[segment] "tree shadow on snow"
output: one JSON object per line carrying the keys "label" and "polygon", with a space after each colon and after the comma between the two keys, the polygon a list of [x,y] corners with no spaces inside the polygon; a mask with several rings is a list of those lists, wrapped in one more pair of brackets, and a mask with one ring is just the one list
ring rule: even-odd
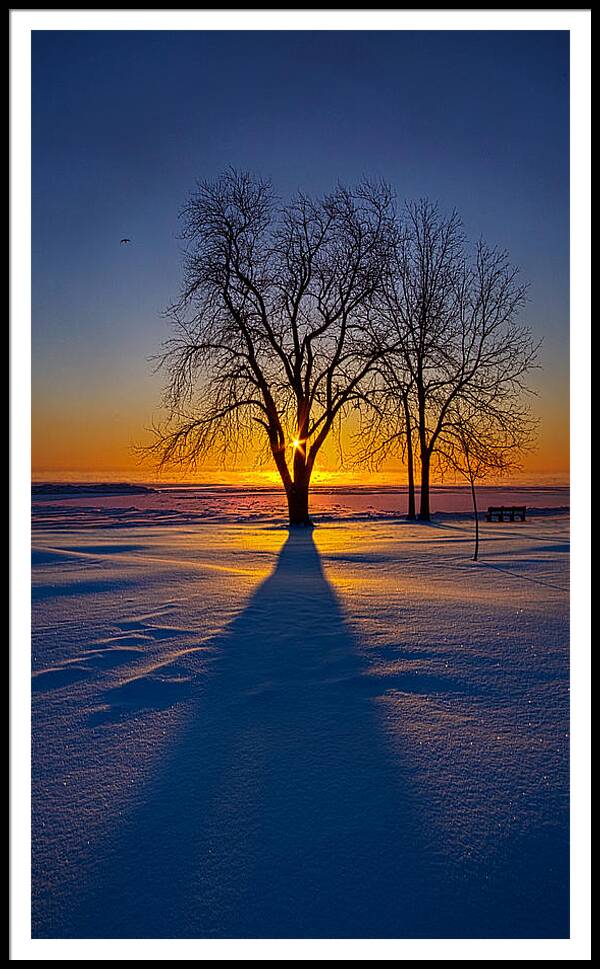
{"label": "tree shadow on snow", "polygon": [[366,667],[324,572],[310,531],[290,533],[273,572],[258,589],[244,611],[215,642],[219,654],[205,692],[188,702],[188,723],[144,791],[142,802],[113,834],[109,845],[97,846],[96,873],[78,885],[76,897],[63,899],[36,930],[36,936],[172,938],[181,937],[464,937],[501,934],[513,915],[508,890],[503,910],[482,897],[482,882],[443,868],[433,834],[413,795],[409,775],[395,759],[382,731],[369,691],[358,688]]}

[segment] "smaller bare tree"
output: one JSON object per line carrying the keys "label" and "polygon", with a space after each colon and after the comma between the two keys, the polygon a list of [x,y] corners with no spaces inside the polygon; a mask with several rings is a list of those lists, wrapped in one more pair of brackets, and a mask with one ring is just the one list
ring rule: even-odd
{"label": "smaller bare tree", "polygon": [[[460,220],[456,212],[446,217],[431,203],[424,200],[406,205],[403,223],[398,227],[393,256],[384,279],[382,320],[387,348],[382,374],[393,406],[394,398],[397,412],[396,425],[404,425],[406,439],[416,437],[420,473],[420,520],[430,519],[430,476],[432,463],[448,423],[461,405],[473,412],[492,412],[512,407],[527,391],[527,376],[535,365],[537,348],[527,327],[519,324],[519,316],[526,302],[527,286],[520,281],[518,269],[512,265],[507,252],[479,242],[472,252],[467,246]],[[392,424],[388,437],[392,440],[399,430]]]}
{"label": "smaller bare tree", "polygon": [[449,468],[468,482],[472,499],[474,526],[474,548],[473,561],[478,561],[480,540],[479,514],[476,487],[478,483],[491,477],[500,477],[520,468],[522,455],[531,449],[535,435],[536,421],[530,417],[526,409],[515,406],[494,414],[478,412],[464,406],[453,411],[447,422],[437,450],[437,458],[442,468]]}

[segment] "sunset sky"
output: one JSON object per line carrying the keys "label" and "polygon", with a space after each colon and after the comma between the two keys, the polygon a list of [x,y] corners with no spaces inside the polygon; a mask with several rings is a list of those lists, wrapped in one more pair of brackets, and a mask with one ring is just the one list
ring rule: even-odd
{"label": "sunset sky", "polygon": [[[33,472],[36,477],[132,476],[141,474],[130,444],[141,441],[158,408],[161,384],[150,363],[168,332],[160,313],[178,291],[180,259],[178,212],[196,179],[212,178],[230,165],[269,176],[283,197],[301,188],[314,194],[367,175],[386,178],[402,199],[426,196],[461,212],[468,235],[508,248],[531,286],[526,320],[544,344],[534,409],[541,419],[540,447],[525,465],[528,476],[564,475],[568,468],[569,206],[569,41],[568,32],[37,32],[32,40],[33,402]],[[386,466],[386,481],[405,481],[398,461]],[[338,464],[331,448],[319,466],[330,473]],[[206,469],[212,480],[229,480],[217,469]]]}

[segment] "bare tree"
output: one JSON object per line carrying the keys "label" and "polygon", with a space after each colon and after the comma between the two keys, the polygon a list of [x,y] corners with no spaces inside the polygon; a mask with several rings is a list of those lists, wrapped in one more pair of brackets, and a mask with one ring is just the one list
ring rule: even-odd
{"label": "bare tree", "polygon": [[478,561],[480,535],[476,488],[477,483],[492,476],[499,477],[520,467],[520,459],[525,452],[532,448],[537,422],[530,417],[527,409],[514,405],[496,413],[482,413],[463,404],[453,409],[445,426],[438,445],[437,456],[441,464],[457,473],[467,481],[471,492],[475,533],[473,561]]}
{"label": "bare tree", "polygon": [[393,229],[392,197],[386,185],[364,182],[352,190],[341,186],[319,200],[300,194],[290,204],[279,206],[268,183],[232,169],[214,182],[201,182],[183,210],[183,235],[187,243],[181,294],[168,313],[176,334],[168,341],[160,364],[168,376],[164,399],[170,417],[157,431],[152,449],[162,463],[196,464],[211,454],[234,455],[244,448],[258,450],[265,442],[287,495],[290,524],[309,524],[309,488],[315,460],[326,439],[348,408],[364,406],[366,384],[382,349],[369,338],[374,304],[390,252]]}
{"label": "bare tree", "polygon": [[[384,295],[386,342],[385,366],[381,368],[387,390],[407,431],[415,426],[420,470],[420,520],[430,519],[430,479],[432,460],[441,435],[461,401],[474,412],[491,415],[510,409],[527,390],[526,377],[535,364],[537,350],[529,330],[517,322],[526,300],[527,287],[519,281],[517,269],[511,265],[507,252],[478,243],[472,258],[467,248],[460,220],[456,212],[445,218],[428,200],[406,205],[404,224],[397,236],[393,258],[385,278]],[[397,431],[392,427],[388,434],[389,441]]]}

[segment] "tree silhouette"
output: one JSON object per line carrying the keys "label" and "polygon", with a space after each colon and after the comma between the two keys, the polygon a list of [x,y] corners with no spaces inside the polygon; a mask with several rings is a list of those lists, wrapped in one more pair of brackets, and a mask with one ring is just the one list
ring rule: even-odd
{"label": "tree silhouette", "polygon": [[457,420],[487,444],[478,454],[491,456],[489,429],[495,428],[504,444],[529,420],[522,403],[538,348],[519,319],[528,293],[506,251],[480,243],[469,250],[457,212],[446,216],[427,199],[407,204],[398,217],[387,185],[365,181],[353,188],[341,186],[319,199],[299,193],[288,204],[280,204],[267,181],[230,169],[216,181],[199,183],[182,211],[184,251],[182,289],[167,314],[174,329],[158,365],[168,375],[163,400],[168,413],[150,448],[162,464],[195,465],[218,453],[224,458],[249,451],[272,458],[287,496],[290,524],[309,524],[309,489],[316,458],[334,427],[339,429],[351,408],[359,413],[357,460],[375,466],[396,449],[408,464],[408,517],[416,517],[415,482],[417,468],[420,476],[420,519],[429,520],[431,462],[447,464],[449,452],[467,454],[456,447]]}
{"label": "tree silhouette", "polygon": [[505,251],[478,243],[472,256],[467,246],[459,217],[455,211],[447,218],[427,200],[407,204],[384,279],[380,327],[386,346],[379,371],[385,403],[379,407],[380,425],[370,446],[382,457],[399,439],[409,446],[412,459],[412,438],[416,435],[420,474],[420,520],[430,519],[430,485],[431,465],[444,434],[461,406],[470,413],[470,426],[477,427],[477,418],[499,428],[522,413],[520,401],[528,391],[526,377],[535,365],[538,347],[533,343],[529,329],[517,321],[526,300],[527,289]]}
{"label": "tree silhouette", "polygon": [[463,402],[453,407],[447,419],[437,447],[437,455],[443,467],[448,467],[468,482],[472,499],[475,536],[473,560],[478,561],[480,536],[476,488],[477,483],[491,476],[502,476],[519,467],[521,456],[531,448],[537,424],[529,415],[526,409],[514,404],[495,413],[482,411]]}
{"label": "tree silhouette", "polygon": [[266,444],[287,495],[290,524],[309,524],[309,486],[317,455],[335,425],[350,407],[363,408],[368,397],[367,385],[383,349],[370,338],[378,291],[391,253],[394,230],[391,192],[384,184],[364,182],[352,189],[341,186],[317,200],[300,193],[287,205],[279,205],[269,183],[231,169],[214,182],[201,182],[183,210],[183,236],[186,241],[181,295],[167,313],[176,333],[167,343],[160,365],[168,376],[164,399],[169,414],[150,447],[162,463],[197,464],[209,454],[235,455],[245,448],[257,449]]}

